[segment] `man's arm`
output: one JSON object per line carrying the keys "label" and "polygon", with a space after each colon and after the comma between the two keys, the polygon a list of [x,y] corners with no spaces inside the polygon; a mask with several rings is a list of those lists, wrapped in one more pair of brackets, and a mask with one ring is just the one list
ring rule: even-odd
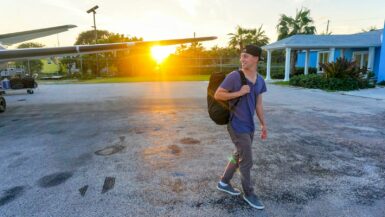
{"label": "man's arm", "polygon": [[261,129],[261,139],[263,140],[267,138],[267,128],[265,123],[263,107],[262,98],[262,94],[259,94],[257,98],[256,109],[257,116],[259,120]]}
{"label": "man's arm", "polygon": [[243,85],[239,91],[234,92],[230,92],[227,90],[223,88],[219,87],[218,88],[215,93],[214,96],[215,100],[226,101],[242,96],[250,92],[250,87],[247,85]]}

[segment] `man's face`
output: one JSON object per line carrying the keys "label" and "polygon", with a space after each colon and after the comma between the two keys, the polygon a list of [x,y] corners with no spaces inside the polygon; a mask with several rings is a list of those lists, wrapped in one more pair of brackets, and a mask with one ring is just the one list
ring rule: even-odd
{"label": "man's face", "polygon": [[258,60],[259,58],[250,54],[246,53],[241,53],[240,57],[240,61],[242,66],[242,68],[245,68],[249,69],[256,66],[258,62]]}

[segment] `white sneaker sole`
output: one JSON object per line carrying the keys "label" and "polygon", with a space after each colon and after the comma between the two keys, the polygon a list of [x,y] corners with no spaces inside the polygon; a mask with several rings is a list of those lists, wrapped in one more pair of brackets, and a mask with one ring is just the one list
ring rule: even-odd
{"label": "white sneaker sole", "polygon": [[217,186],[217,189],[220,191],[225,192],[233,196],[237,196],[241,194],[241,192],[237,193],[235,193],[222,189]]}
{"label": "white sneaker sole", "polygon": [[265,208],[264,207],[263,205],[261,206],[257,206],[253,204],[249,201],[247,199],[244,195],[243,198],[248,204],[254,208],[261,210]]}

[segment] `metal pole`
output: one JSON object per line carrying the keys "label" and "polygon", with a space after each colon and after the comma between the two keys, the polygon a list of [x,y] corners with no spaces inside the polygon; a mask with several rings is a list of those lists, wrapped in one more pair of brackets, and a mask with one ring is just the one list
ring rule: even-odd
{"label": "metal pole", "polygon": [[[95,40],[95,44],[97,44],[97,35],[96,22],[95,17],[96,11],[93,11],[93,16],[94,26]],[[98,53],[95,54],[96,60],[96,75],[99,75],[99,71],[98,60]]]}
{"label": "metal pole", "polygon": [[82,71],[80,71],[82,78],[83,76],[83,60],[81,54],[80,56],[80,70]]}
{"label": "metal pole", "polygon": [[28,74],[31,75],[30,66],[30,60],[28,58]]}
{"label": "metal pole", "polygon": [[95,15],[96,13],[97,12],[93,11],[93,18],[94,24],[93,28],[94,26],[95,40],[95,44],[97,44],[97,33],[96,26]]}

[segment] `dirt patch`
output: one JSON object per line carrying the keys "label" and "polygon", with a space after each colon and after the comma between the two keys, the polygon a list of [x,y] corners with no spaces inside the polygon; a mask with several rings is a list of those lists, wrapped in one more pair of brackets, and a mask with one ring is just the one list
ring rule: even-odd
{"label": "dirt patch", "polygon": [[152,156],[156,155],[156,157],[166,159],[172,158],[181,154],[182,150],[178,145],[170,145],[168,146],[153,146],[146,148],[143,152],[144,156]]}
{"label": "dirt patch", "polygon": [[200,141],[193,138],[184,138],[180,140],[180,143],[183,144],[190,145],[199,144],[200,142]]}

